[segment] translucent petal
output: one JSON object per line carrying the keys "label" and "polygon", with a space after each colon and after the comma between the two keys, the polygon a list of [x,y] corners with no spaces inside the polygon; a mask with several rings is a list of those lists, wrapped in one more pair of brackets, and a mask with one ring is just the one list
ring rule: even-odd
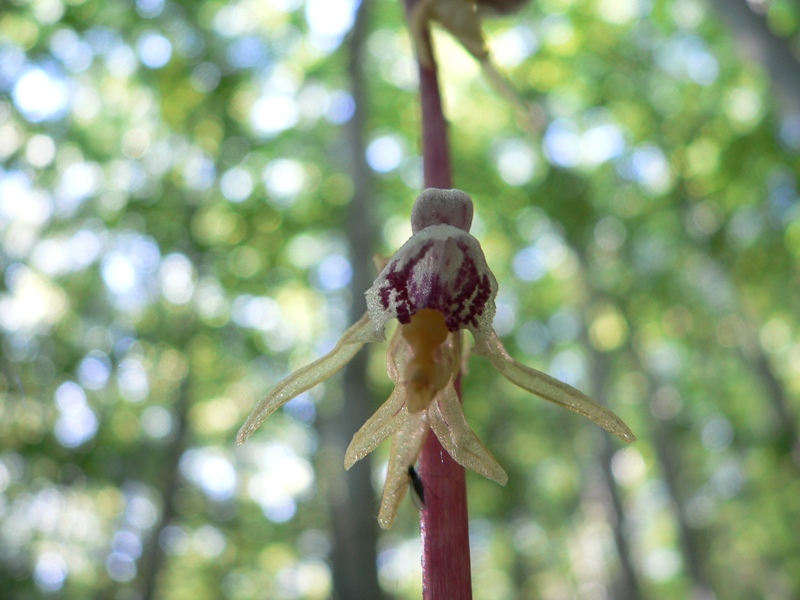
{"label": "translucent petal", "polygon": [[533,108],[525,102],[521,96],[507,80],[497,69],[488,57],[483,59],[479,59],[484,75],[496,92],[506,99],[515,110],[521,127],[527,131],[533,133],[540,129],[534,117]]}
{"label": "translucent petal", "polygon": [[404,365],[408,362],[409,347],[403,338],[399,327],[398,328],[389,343],[387,350],[387,372],[391,379],[396,385],[401,384],[403,380],[403,376],[400,371],[400,365]]}
{"label": "translucent petal", "polygon": [[445,449],[456,462],[502,485],[506,485],[508,478],[507,474],[468,425],[463,413],[461,403],[453,386],[449,385],[439,394],[428,410],[428,420],[431,428]]}
{"label": "translucent petal", "polygon": [[398,511],[399,505],[406,493],[409,484],[408,467],[415,464],[426,435],[430,429],[424,411],[408,415],[402,427],[393,438],[386,480],[384,487],[378,519],[379,525],[386,530],[390,528]]}
{"label": "translucent petal", "polygon": [[404,387],[398,386],[394,390],[390,397],[359,430],[353,437],[346,451],[344,462],[345,469],[350,469],[353,465],[371,452],[388,437],[394,434],[404,425],[407,413],[404,407],[406,396]]}
{"label": "translucent petal", "polygon": [[476,345],[473,352],[489,359],[495,368],[512,383],[545,399],[585,416],[611,433],[628,443],[635,441],[636,437],[624,422],[609,409],[597,403],[578,390],[546,374],[524,365],[511,358],[494,331],[488,337],[475,337]]}
{"label": "translucent petal", "polygon": [[296,371],[278,383],[274,389],[257,404],[237,434],[237,444],[243,444],[269,415],[293,398],[330,377],[346,365],[358,352],[366,342],[376,341],[374,328],[367,313],[360,320],[345,332],[332,350],[327,354],[308,365]]}

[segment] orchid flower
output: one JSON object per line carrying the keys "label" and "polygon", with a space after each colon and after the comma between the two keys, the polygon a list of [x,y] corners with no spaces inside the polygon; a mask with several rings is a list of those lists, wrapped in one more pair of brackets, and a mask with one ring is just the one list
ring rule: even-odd
{"label": "orchid flower", "polygon": [[537,131],[538,124],[531,108],[498,70],[491,59],[482,29],[482,17],[488,14],[507,14],[518,11],[528,0],[419,0],[414,6],[410,16],[410,28],[417,55],[421,65],[431,68],[434,63],[428,29],[430,23],[437,22],[455,38],[478,62],[489,84],[515,108],[521,126],[530,131]]}
{"label": "orchid flower", "polygon": [[467,329],[474,339],[473,353],[487,358],[502,375],[521,388],[585,416],[630,444],[636,437],[619,417],[575,388],[513,360],[492,328],[498,282],[488,267],[479,242],[468,233],[473,218],[472,199],[462,191],[429,188],[418,197],[411,215],[412,236],[388,261],[366,294],[367,313],[347,331],[328,354],[288,376],[257,404],[237,435],[238,444],[244,443],[269,415],[294,397],[332,376],[352,359],[365,343],[385,341],[385,324],[394,318],[400,323],[387,350],[387,371],[395,386],[392,395],[356,433],[345,454],[344,465],[347,470],[392,435],[392,445],[378,520],[383,529],[390,527],[409,485],[409,467],[415,464],[426,436],[432,430],[448,453],[458,463],[502,485],[507,482],[507,474],[467,424],[455,385],[461,366],[461,331]]}

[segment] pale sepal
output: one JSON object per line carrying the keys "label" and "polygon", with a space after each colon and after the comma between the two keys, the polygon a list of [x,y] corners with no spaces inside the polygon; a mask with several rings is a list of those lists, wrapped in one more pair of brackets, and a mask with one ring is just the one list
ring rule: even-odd
{"label": "pale sepal", "polygon": [[502,485],[507,484],[508,476],[504,470],[483,444],[467,423],[462,408],[461,403],[453,386],[449,384],[435,399],[428,410],[428,423],[442,445],[454,460],[464,467],[474,471],[485,477]]}
{"label": "pale sepal", "polygon": [[427,422],[425,411],[412,414],[408,413],[401,428],[393,438],[388,467],[378,519],[379,526],[384,529],[391,528],[400,504],[406,493],[409,485],[408,467],[415,464],[426,436],[430,429]]}
{"label": "pale sepal", "polygon": [[575,388],[546,374],[515,361],[508,353],[494,331],[488,336],[476,336],[473,352],[489,359],[493,366],[512,383],[549,401],[560,405],[586,417],[626,442],[631,443],[637,439],[624,422],[609,409],[599,404]]}
{"label": "pale sepal", "polygon": [[351,360],[367,342],[383,341],[371,322],[368,313],[345,332],[331,351],[322,357],[296,371],[278,383],[266,397],[259,401],[237,434],[237,444],[242,444],[258,429],[265,419],[284,404],[305,391],[317,385],[337,372]]}
{"label": "pale sepal", "polygon": [[357,462],[369,454],[388,437],[396,433],[403,425],[407,416],[407,412],[404,406],[406,395],[404,386],[397,386],[390,397],[354,435],[346,451],[344,462],[344,466],[347,471]]}

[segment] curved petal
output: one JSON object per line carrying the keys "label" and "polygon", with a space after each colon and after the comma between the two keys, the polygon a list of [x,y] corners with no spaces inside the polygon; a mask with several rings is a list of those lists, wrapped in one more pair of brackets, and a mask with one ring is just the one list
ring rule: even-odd
{"label": "curved petal", "polygon": [[508,476],[504,470],[471,429],[467,423],[463,413],[461,403],[453,386],[449,384],[437,397],[428,410],[428,419],[431,428],[445,449],[451,456],[459,464],[476,472],[491,480],[503,485],[507,484]]}
{"label": "curved petal", "polygon": [[403,407],[406,397],[404,386],[397,386],[390,397],[354,435],[347,449],[344,460],[344,466],[347,471],[359,460],[363,458],[371,452],[388,437],[396,432],[404,425],[407,414]]}
{"label": "curved petal", "polygon": [[486,357],[501,374],[514,384],[543,398],[585,416],[629,444],[637,439],[626,424],[609,409],[599,404],[575,388],[544,373],[524,365],[512,359],[493,330],[490,335],[485,337],[476,337],[475,353]]}
{"label": "curved petal", "polygon": [[367,313],[355,324],[345,332],[332,350],[322,357],[291,374],[276,385],[270,393],[257,404],[237,434],[237,444],[243,444],[264,421],[271,414],[286,402],[330,377],[346,365],[358,352],[365,343],[373,341],[383,341],[375,338],[375,328]]}
{"label": "curved petal", "polygon": [[380,527],[384,529],[390,528],[396,516],[400,503],[405,495],[409,484],[408,467],[415,464],[426,435],[430,429],[424,412],[409,414],[402,427],[393,438],[386,480],[384,486],[378,520]]}

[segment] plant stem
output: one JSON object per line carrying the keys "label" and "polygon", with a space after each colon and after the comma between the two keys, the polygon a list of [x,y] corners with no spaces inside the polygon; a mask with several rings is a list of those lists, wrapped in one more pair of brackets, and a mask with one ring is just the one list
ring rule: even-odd
{"label": "plant stem", "polygon": [[435,64],[430,70],[419,64],[421,110],[422,146],[423,160],[424,188],[434,187],[445,189],[452,188],[452,168],[447,133],[447,123],[444,116],[441,96]]}
{"label": "plant stem", "polygon": [[[425,505],[421,512],[423,600],[468,600],[472,599],[468,522],[465,471],[442,447],[437,437],[429,434],[423,446],[420,457],[420,476],[425,487]],[[460,378],[455,387],[461,397]]]}
{"label": "plant stem", "polygon": [[[421,512],[423,600],[467,600],[472,599],[465,471],[442,447],[437,437],[429,434],[423,446],[420,457],[420,476],[425,487],[425,505]],[[424,187],[452,188],[452,168],[447,133],[447,124],[444,114],[435,61],[429,69],[419,63],[419,70]],[[418,0],[405,0],[407,16],[411,14]],[[460,376],[456,383],[456,390],[461,398]],[[430,43],[429,32],[423,33]]]}

